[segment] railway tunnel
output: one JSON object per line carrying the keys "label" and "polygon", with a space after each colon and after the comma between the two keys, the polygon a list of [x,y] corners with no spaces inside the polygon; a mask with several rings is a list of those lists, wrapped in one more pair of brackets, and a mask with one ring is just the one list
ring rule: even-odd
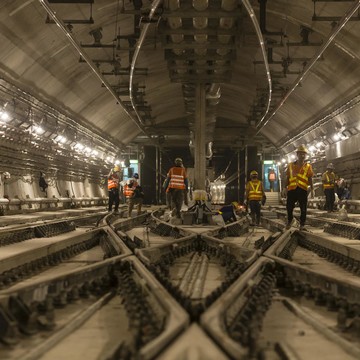
{"label": "railway tunnel", "polygon": [[[331,0],[307,0],[300,3],[286,0],[161,1],[131,0],[4,0],[0,6],[1,27],[0,128],[0,358],[4,359],[181,359],[272,359],[359,358],[360,171],[359,146],[359,1]],[[295,220],[290,229],[286,228],[285,172],[303,143],[308,151],[306,161],[313,165],[315,196],[308,198],[307,232],[299,230],[299,207],[294,210]],[[267,195],[259,226],[254,226],[243,206],[234,222],[218,224],[213,220],[221,206],[235,201],[243,205],[245,185],[252,170],[258,171]],[[107,174],[114,165],[120,166],[123,183],[138,172],[145,197],[141,213],[128,214],[128,203],[121,197],[118,213],[108,212]],[[181,157],[189,178],[189,203],[182,208],[181,219],[171,219],[162,185],[176,157]],[[321,176],[331,162],[339,179],[335,212],[326,212]]]}

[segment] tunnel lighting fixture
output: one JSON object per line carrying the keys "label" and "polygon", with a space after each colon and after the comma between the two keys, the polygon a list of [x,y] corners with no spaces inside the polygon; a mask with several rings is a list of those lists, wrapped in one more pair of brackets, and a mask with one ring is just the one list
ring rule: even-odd
{"label": "tunnel lighting fixture", "polygon": [[36,134],[41,135],[45,133],[45,130],[40,126],[34,126],[34,128],[33,128]]}
{"label": "tunnel lighting fixture", "polygon": [[120,160],[116,159],[115,161],[115,165],[116,165],[120,164]]}
{"label": "tunnel lighting fixture", "polygon": [[316,152],[316,147],[313,145],[309,147],[309,151],[313,153],[315,150]]}
{"label": "tunnel lighting fixture", "polygon": [[92,154],[93,156],[97,156],[99,154],[97,150],[92,150]]}
{"label": "tunnel lighting fixture", "polygon": [[290,159],[294,160],[296,158],[295,154],[291,154]]}
{"label": "tunnel lighting fixture", "polygon": [[280,161],[282,161],[282,163],[286,163],[286,159],[284,158]]}
{"label": "tunnel lighting fixture", "polygon": [[80,151],[84,149],[84,145],[80,144],[82,143],[78,143],[75,145],[75,149]]}
{"label": "tunnel lighting fixture", "polygon": [[318,149],[323,146],[323,143],[322,142],[319,142],[315,145]]}
{"label": "tunnel lighting fixture", "polygon": [[91,153],[92,151],[92,149],[88,147],[86,147],[84,151],[87,153]]}
{"label": "tunnel lighting fixture", "polygon": [[63,144],[67,141],[66,137],[65,137],[62,135],[58,135],[55,139],[55,141]]}
{"label": "tunnel lighting fixture", "polygon": [[10,118],[8,113],[5,111],[0,111],[0,119],[4,121],[6,121]]}

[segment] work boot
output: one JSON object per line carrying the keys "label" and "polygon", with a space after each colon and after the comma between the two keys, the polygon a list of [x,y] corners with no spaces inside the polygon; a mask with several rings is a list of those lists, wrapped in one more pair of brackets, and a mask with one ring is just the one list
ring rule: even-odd
{"label": "work boot", "polygon": [[308,229],[303,225],[301,225],[299,229],[301,231],[309,232],[308,231]]}

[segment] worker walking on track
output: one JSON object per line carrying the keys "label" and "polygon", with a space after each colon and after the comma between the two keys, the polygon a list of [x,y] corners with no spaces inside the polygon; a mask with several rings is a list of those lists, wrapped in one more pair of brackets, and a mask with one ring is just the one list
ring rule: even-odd
{"label": "worker walking on track", "polygon": [[328,163],[326,171],[322,174],[322,180],[323,188],[326,200],[325,206],[325,210],[329,212],[333,212],[334,210],[335,196],[335,186],[337,179],[337,177],[334,172],[334,166],[332,163]]}
{"label": "worker walking on track", "polygon": [[313,183],[312,178],[314,174],[311,164],[305,161],[308,152],[305,146],[301,145],[297,150],[297,155],[298,159],[296,161],[289,164],[286,173],[286,183],[285,181],[287,200],[287,222],[286,229],[290,229],[293,219],[293,211],[297,202],[299,203],[300,209],[300,230],[307,231],[305,226],[307,211],[308,189],[310,187],[312,197],[314,197]]}
{"label": "worker walking on track", "polygon": [[114,206],[114,212],[118,214],[118,210],[120,201],[119,195],[120,197],[119,191],[121,178],[120,167],[117,165],[115,165],[108,175],[108,181],[107,179],[108,189],[109,200],[108,203],[108,211],[111,212],[112,210],[113,204]]}
{"label": "worker walking on track", "polygon": [[245,201],[249,205],[250,209],[250,213],[252,221],[251,225],[260,225],[261,211],[261,205],[265,205],[266,197],[264,190],[263,184],[258,178],[258,172],[254,170],[250,172],[250,181],[248,181],[246,186]]}
{"label": "worker walking on track", "polygon": [[181,218],[181,208],[184,201],[185,191],[188,192],[188,182],[186,170],[183,166],[183,162],[181,158],[175,158],[175,166],[170,169],[167,175],[167,178],[164,184],[164,190],[169,191],[171,195],[171,199],[172,215],[178,217],[176,218]]}

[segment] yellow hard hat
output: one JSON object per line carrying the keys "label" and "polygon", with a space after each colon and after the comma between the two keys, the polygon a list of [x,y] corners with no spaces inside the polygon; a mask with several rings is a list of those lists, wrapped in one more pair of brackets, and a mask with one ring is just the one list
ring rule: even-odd
{"label": "yellow hard hat", "polygon": [[116,166],[115,164],[114,169],[115,172],[120,171],[120,168],[117,164]]}
{"label": "yellow hard hat", "polygon": [[238,202],[234,201],[231,203],[236,209],[239,205]]}
{"label": "yellow hard hat", "polygon": [[175,164],[179,163],[183,163],[182,159],[180,158],[176,158],[174,162],[175,162]]}
{"label": "yellow hard hat", "polygon": [[258,176],[258,172],[254,170],[250,172],[250,176]]}
{"label": "yellow hard hat", "polygon": [[298,152],[302,152],[307,154],[308,152],[307,147],[306,149],[305,145],[300,145],[297,149],[296,151]]}
{"label": "yellow hard hat", "polygon": [[333,163],[329,163],[327,166],[327,169],[334,169],[334,167]]}

